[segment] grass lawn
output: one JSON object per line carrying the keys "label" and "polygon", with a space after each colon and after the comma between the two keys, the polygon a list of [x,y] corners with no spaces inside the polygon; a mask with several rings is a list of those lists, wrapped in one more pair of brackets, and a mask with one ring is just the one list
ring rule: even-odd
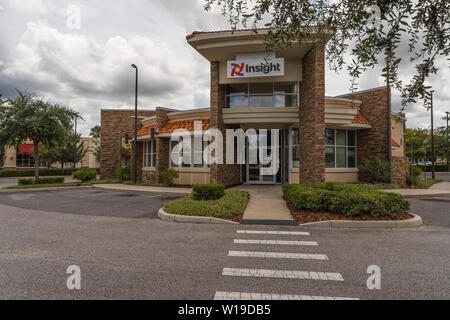
{"label": "grass lawn", "polygon": [[433,185],[442,182],[442,180],[438,179],[430,179],[424,180],[426,179],[419,178],[414,181],[414,187],[417,189],[428,189]]}
{"label": "grass lawn", "polygon": [[[151,183],[141,182],[137,181],[136,186],[144,186],[165,187],[161,184]],[[122,183],[126,185],[135,185],[132,181],[123,181],[118,183]]]}
{"label": "grass lawn", "polygon": [[241,216],[243,215],[249,199],[249,192],[243,191],[227,190],[222,198],[215,200],[202,201],[194,200],[192,195],[188,196],[184,198],[172,201],[166,204],[164,210],[169,213],[173,214],[191,216],[205,216],[225,219],[229,219],[237,215]]}
{"label": "grass lawn", "polygon": [[106,180],[99,180],[87,182],[58,183],[56,184],[41,184],[21,185],[17,185],[5,187],[2,189],[10,190],[21,189],[29,189],[50,188],[75,187],[80,187],[91,186],[97,184],[107,184],[120,183],[120,181],[116,179],[110,179]]}

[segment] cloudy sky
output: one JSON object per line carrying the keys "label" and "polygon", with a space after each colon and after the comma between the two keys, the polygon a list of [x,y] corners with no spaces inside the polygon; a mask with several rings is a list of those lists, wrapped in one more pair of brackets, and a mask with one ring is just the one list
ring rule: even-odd
{"label": "cloudy sky", "polygon": [[[202,0],[92,0],[88,1],[64,0],[0,0],[0,92],[5,97],[15,96],[15,89],[28,89],[53,101],[68,105],[82,112],[85,120],[81,125],[82,134],[87,135],[90,128],[100,122],[100,108],[129,108],[134,106],[134,72],[130,65],[135,62],[140,68],[140,108],[152,109],[161,106],[184,109],[209,107],[209,63],[186,43],[185,36],[195,30],[210,30],[227,29],[228,21],[217,12],[204,12]],[[435,91],[435,107],[438,126],[443,124],[444,111],[450,111],[450,71],[447,63],[442,58],[440,74],[429,80]],[[337,75],[327,69],[326,80],[326,94],[332,96],[348,92],[349,84],[348,75],[344,72]],[[407,107],[408,127],[429,127],[429,114],[420,104]],[[384,85],[379,70],[375,69],[362,76],[359,86],[361,90]],[[406,63],[400,69],[402,79],[407,79],[411,71]],[[394,110],[399,109],[398,98],[394,96]],[[78,9],[80,13],[80,25],[75,17]]]}

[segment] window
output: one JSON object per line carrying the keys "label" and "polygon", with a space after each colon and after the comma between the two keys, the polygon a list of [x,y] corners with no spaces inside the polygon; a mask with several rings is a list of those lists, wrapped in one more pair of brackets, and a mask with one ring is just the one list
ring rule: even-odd
{"label": "window", "polygon": [[[19,168],[33,168],[35,164],[35,162],[34,158],[32,154],[25,154],[17,153],[16,160],[16,167]],[[47,162],[45,161],[40,160],[39,163],[39,167],[47,167]]]}
{"label": "window", "polygon": [[[178,159],[183,158],[182,145],[183,147],[182,137],[179,137],[179,140],[172,140],[171,143],[171,168],[201,168],[210,167],[210,165],[206,165],[203,157],[203,153],[208,143],[201,137],[201,143],[195,143],[195,140],[193,136],[191,136],[191,144],[188,146],[186,146],[185,157],[180,165],[178,163]],[[179,144],[181,144],[179,154],[173,153],[172,154],[172,150]]]}
{"label": "window", "polygon": [[299,153],[300,152],[299,147],[299,128],[292,128],[292,138],[291,142],[292,154],[292,168],[299,168],[299,162],[300,158]]}
{"label": "window", "polygon": [[148,141],[144,141],[143,148],[143,167],[146,168],[152,168],[156,167],[156,140],[150,140]]}
{"label": "window", "polygon": [[356,131],[351,130],[326,129],[325,140],[325,160],[326,168],[356,168],[357,165],[356,160]]}
{"label": "window", "polygon": [[268,82],[270,83],[258,83],[236,84],[227,85],[226,92],[226,107],[229,108],[258,107],[298,107],[298,83],[294,82],[276,83]]}

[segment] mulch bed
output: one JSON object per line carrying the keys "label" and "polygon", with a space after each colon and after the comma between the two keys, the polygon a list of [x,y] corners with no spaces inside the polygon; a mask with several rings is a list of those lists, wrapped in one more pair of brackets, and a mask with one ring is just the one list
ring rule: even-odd
{"label": "mulch bed", "polygon": [[242,224],[243,222],[243,215],[235,215],[230,218],[226,219],[227,220],[228,220]]}
{"label": "mulch bed", "polygon": [[319,212],[307,210],[301,210],[297,209],[288,202],[287,201],[287,205],[290,210],[293,217],[295,221],[299,224],[322,221],[333,220],[347,220],[368,221],[405,220],[413,218],[414,216],[408,213],[394,213],[379,217],[374,217],[370,215],[366,214],[358,215],[360,216],[347,217],[343,215],[335,213],[320,211]]}

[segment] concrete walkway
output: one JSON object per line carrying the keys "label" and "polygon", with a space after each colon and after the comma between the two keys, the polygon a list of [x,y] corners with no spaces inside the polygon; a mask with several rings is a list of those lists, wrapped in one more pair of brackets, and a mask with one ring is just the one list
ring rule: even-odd
{"label": "concrete walkway", "polygon": [[296,223],[293,219],[289,210],[282,196],[282,190],[280,185],[242,185],[232,188],[234,190],[242,190],[250,193],[250,199],[243,217],[244,221],[244,224],[259,224],[282,225],[296,225]]}
{"label": "concrete walkway", "polygon": [[400,194],[407,198],[423,197],[427,197],[440,196],[450,195],[450,182],[442,182],[436,184],[432,186],[428,189],[405,189],[383,190],[385,191]]}
{"label": "concrete walkway", "polygon": [[93,186],[96,188],[110,190],[115,190],[119,191],[145,193],[160,193],[175,194],[179,194],[188,195],[192,193],[192,188],[164,187],[140,186],[131,185],[119,184],[98,184]]}

